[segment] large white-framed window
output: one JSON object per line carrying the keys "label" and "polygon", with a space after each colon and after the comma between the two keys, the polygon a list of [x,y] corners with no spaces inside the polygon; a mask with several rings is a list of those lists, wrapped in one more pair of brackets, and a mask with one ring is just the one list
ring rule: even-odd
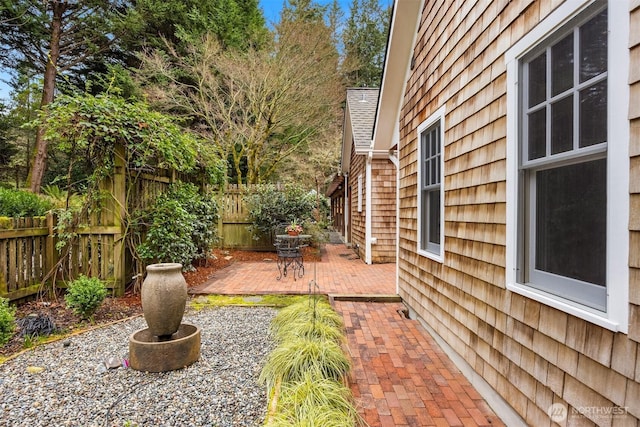
{"label": "large white-framed window", "polygon": [[507,288],[613,330],[626,331],[628,310],[628,142],[629,138],[628,107],[628,78],[629,56],[627,48],[629,11],[614,0],[608,3],[604,1],[568,1],[559,7],[507,52],[507,163]]}
{"label": "large white-framed window", "polygon": [[443,106],[418,126],[418,206],[418,253],[441,262],[443,261],[444,229],[444,190],[443,186],[444,168],[444,157],[443,153],[444,143],[445,110]]}

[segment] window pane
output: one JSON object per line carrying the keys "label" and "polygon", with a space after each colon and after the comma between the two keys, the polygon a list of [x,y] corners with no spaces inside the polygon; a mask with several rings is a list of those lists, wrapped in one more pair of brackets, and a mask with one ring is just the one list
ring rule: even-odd
{"label": "window pane", "polygon": [[555,154],[572,150],[573,148],[573,95],[571,95],[551,105],[551,154]]}
{"label": "window pane", "polygon": [[606,9],[589,21],[580,28],[580,82],[583,82],[604,72],[607,71],[607,11]]}
{"label": "window pane", "polygon": [[573,87],[574,59],[573,32],[551,48],[551,64],[552,86],[552,97],[564,91]]}
{"label": "window pane", "polygon": [[440,189],[429,191],[429,231],[428,242],[435,244],[440,244]]}
{"label": "window pane", "polygon": [[536,202],[535,269],[599,285],[606,286],[606,159],[593,161],[536,172]]}
{"label": "window pane", "polygon": [[532,107],[546,100],[546,52],[543,53],[531,61],[528,65],[529,78],[528,91],[529,101],[527,106]]}
{"label": "window pane", "polygon": [[604,142],[607,140],[607,81],[605,80],[588,87],[580,91],[580,130],[579,147],[585,147]]}
{"label": "window pane", "polygon": [[421,219],[420,217],[421,225],[421,241],[420,246],[423,251],[427,249],[429,229],[429,191],[425,191],[423,190],[421,194]]}
{"label": "window pane", "polygon": [[430,159],[430,180],[429,184],[433,184],[437,183],[437,179],[436,175],[437,171],[437,159],[438,158],[434,157]]}
{"label": "window pane", "polygon": [[542,109],[528,115],[528,160],[532,160],[546,156],[546,110]]}

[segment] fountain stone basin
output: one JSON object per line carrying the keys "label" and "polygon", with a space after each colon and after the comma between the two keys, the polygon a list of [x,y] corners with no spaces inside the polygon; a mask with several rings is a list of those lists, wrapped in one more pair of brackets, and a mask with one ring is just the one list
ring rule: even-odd
{"label": "fountain stone basin", "polygon": [[167,339],[153,335],[148,328],[138,330],[131,335],[129,341],[129,359],[130,367],[139,371],[154,372],[162,372],[180,369],[192,364],[199,359],[201,343],[201,332],[199,327],[185,323],[181,323],[177,331]]}

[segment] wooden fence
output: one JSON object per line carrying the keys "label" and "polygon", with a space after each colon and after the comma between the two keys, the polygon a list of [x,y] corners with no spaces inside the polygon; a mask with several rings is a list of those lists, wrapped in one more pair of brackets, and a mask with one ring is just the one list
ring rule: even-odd
{"label": "wooden fence", "polygon": [[26,218],[10,218],[0,231],[0,296],[14,300],[36,294],[43,289],[43,283],[54,283],[63,287],[65,282],[76,278],[81,274],[91,277],[99,277],[115,294],[122,294],[124,282],[120,280],[123,260],[118,255],[123,243],[116,241],[121,234],[120,227],[99,224],[99,215],[94,215],[90,221],[92,225],[85,225],[74,230],[76,237],[70,247],[60,253],[56,247],[58,240],[55,233],[56,217],[50,213],[44,217]]}
{"label": "wooden fence", "polygon": [[[99,277],[116,296],[122,294],[132,273],[124,243],[123,217],[125,200],[122,168],[117,166],[115,177],[102,183],[103,190],[114,196],[113,200],[105,200],[102,207],[78,221],[81,225],[72,231],[76,235],[71,246],[60,254],[56,248],[56,230],[57,220],[53,214],[42,217],[9,219],[0,224],[0,297],[16,300],[36,294],[42,289],[45,282],[61,286],[82,274],[91,277]],[[218,226],[219,246],[230,249],[273,250],[272,236],[254,236],[249,227],[248,211],[243,197],[252,187],[230,185],[220,190],[217,197],[220,207],[220,217]],[[169,174],[160,176],[149,175],[137,180],[136,194],[146,195],[134,198],[137,208],[143,207],[156,196],[166,190],[175,177]]]}
{"label": "wooden fence", "polygon": [[230,184],[219,193],[218,199],[220,206],[220,217],[218,230],[218,234],[220,238],[220,245],[225,248],[263,251],[274,250],[272,235],[253,234],[250,229],[251,223],[247,206],[244,200],[244,195],[248,192],[253,191],[254,187],[241,186]]}
{"label": "wooden fence", "polygon": [[53,246],[50,236],[51,225],[48,217],[38,217],[36,218],[18,218],[6,220],[0,232],[0,296],[13,300],[21,298],[37,293],[46,274],[52,267],[47,253]]}

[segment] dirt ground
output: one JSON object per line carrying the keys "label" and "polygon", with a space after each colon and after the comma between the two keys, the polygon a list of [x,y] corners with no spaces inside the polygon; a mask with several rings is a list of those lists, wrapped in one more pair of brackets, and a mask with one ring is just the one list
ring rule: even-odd
{"label": "dirt ground", "polygon": [[[16,315],[16,321],[30,315],[43,314],[51,319],[57,331],[63,333],[69,333],[109,323],[137,315],[142,314],[140,295],[127,292],[124,296],[115,298],[107,298],[94,315],[92,323],[83,320],[66,307],[62,296],[52,299],[43,300],[42,298],[20,304],[17,308]],[[182,273],[189,288],[197,286],[208,281],[215,272],[228,266],[235,262],[262,261],[267,258],[276,260],[276,253],[264,252],[214,250],[214,257],[195,263],[196,271]],[[25,348],[25,338],[20,336],[20,331],[19,327],[11,340],[0,349],[0,357],[6,357],[18,352]],[[317,253],[309,251],[304,257],[318,258]]]}

